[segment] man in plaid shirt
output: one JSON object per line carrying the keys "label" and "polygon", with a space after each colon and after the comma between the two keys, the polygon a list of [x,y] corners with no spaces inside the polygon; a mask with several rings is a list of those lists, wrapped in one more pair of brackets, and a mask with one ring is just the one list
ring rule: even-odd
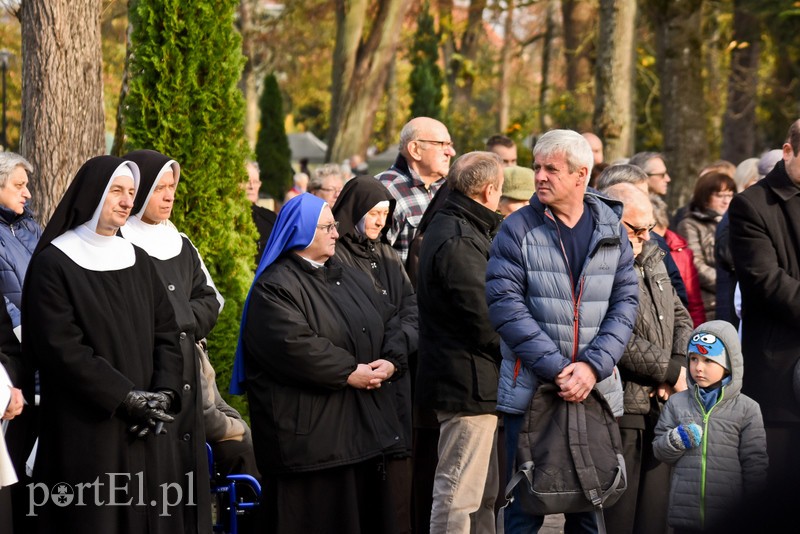
{"label": "man in plaid shirt", "polygon": [[417,117],[408,122],[403,128],[400,134],[400,152],[393,166],[376,176],[387,188],[397,202],[394,210],[392,224],[388,234],[389,241],[398,252],[405,265],[410,244],[415,235],[420,221],[432,198],[445,181],[449,168],[451,158],[456,154],[446,126],[437,120],[426,117]]}

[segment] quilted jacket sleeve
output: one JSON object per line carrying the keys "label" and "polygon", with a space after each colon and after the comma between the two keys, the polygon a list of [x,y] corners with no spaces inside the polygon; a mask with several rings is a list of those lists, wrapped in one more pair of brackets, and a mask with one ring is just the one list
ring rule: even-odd
{"label": "quilted jacket sleeve", "polygon": [[681,422],[677,420],[676,409],[676,405],[680,398],[689,393],[683,392],[670,397],[662,410],[654,432],[654,438],[652,443],[654,455],[658,460],[668,464],[673,465],[683,456],[686,451],[678,449],[671,444],[668,437],[668,433],[673,429],[677,427]]}

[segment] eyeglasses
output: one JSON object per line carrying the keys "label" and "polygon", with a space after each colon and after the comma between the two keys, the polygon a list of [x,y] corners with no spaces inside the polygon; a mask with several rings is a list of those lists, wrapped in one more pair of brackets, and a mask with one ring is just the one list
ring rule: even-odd
{"label": "eyeglasses", "polygon": [[418,139],[417,142],[421,142],[428,143],[435,145],[443,150],[447,148],[450,148],[454,150],[454,143],[451,141],[444,141],[430,140]]}
{"label": "eyeglasses", "polygon": [[339,221],[333,221],[335,222],[325,225],[317,225],[317,228],[324,231],[324,232],[329,234],[333,232],[334,228],[338,230],[339,225]]}
{"label": "eyeglasses", "polygon": [[664,172],[656,173],[647,173],[647,176],[650,177],[664,177],[668,174],[665,170]]}
{"label": "eyeglasses", "polygon": [[337,195],[341,193],[342,189],[343,188],[323,187],[318,188],[324,192],[333,193]]}
{"label": "eyeglasses", "polygon": [[731,201],[734,195],[732,192],[714,192],[712,195],[717,198],[725,200],[726,199]]}
{"label": "eyeglasses", "polygon": [[642,239],[644,238],[646,233],[648,233],[652,231],[656,225],[655,221],[647,227],[638,227],[634,226],[623,220],[622,222],[632,231],[635,237]]}

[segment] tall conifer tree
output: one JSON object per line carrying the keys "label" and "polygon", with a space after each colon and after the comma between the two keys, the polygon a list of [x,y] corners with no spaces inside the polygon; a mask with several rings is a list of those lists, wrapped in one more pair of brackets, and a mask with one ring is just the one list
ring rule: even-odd
{"label": "tall conifer tree", "polygon": [[411,112],[411,118],[425,116],[441,120],[442,111],[441,107],[443,78],[441,71],[438,65],[438,36],[435,31],[433,18],[429,12],[429,4],[426,0],[420,11],[417,22],[418,26],[412,51],[412,63],[413,67],[410,76],[410,84],[412,97]]}
{"label": "tall conifer tree", "polygon": [[281,95],[275,75],[271,73],[265,77],[260,103],[261,117],[261,125],[258,133],[255,151],[260,170],[260,177],[262,181],[262,189],[277,199],[281,199],[286,191],[291,187],[293,170],[290,163],[291,155],[285,130]]}
{"label": "tall conifer tree", "polygon": [[252,280],[252,260],[256,251],[256,237],[249,204],[241,185],[247,180],[245,161],[249,155],[244,130],[244,101],[237,85],[244,65],[240,36],[234,26],[234,16],[239,0],[217,0],[213,2],[192,0],[130,0],[129,15],[133,30],[130,44],[129,89],[123,104],[124,152],[147,147],[161,152],[181,163],[181,175],[171,220],[179,230],[187,234],[198,249],[217,287],[226,300],[222,313],[208,340],[210,355],[217,371],[220,389],[226,393],[238,335],[243,302]]}

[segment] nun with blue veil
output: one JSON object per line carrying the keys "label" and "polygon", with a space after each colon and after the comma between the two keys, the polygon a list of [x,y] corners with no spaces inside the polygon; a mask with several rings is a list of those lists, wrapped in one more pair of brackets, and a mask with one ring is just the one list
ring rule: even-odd
{"label": "nun with blue veil", "polygon": [[406,342],[395,309],[377,294],[368,275],[337,262],[334,254],[339,233],[329,204],[307,192],[288,201],[281,210],[258,267],[244,309],[230,392],[248,394],[255,453],[258,467],[265,479],[265,502],[270,532],[288,533],[327,532],[365,533],[398,531],[393,511],[397,504],[386,469],[386,459],[403,450],[403,431],[389,388],[380,386],[403,375],[407,367]]}

